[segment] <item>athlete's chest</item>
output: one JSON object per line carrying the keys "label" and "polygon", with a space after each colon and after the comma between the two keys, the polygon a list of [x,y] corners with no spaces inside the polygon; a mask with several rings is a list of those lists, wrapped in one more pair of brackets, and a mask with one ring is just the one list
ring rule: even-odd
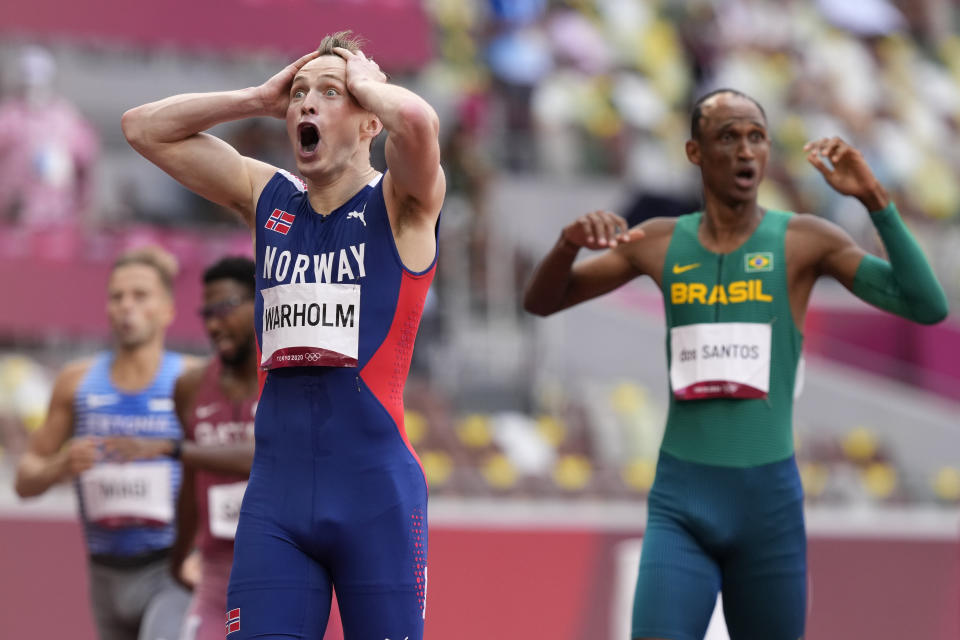
{"label": "athlete's chest", "polygon": [[259,269],[258,275],[262,288],[281,284],[320,283],[361,284],[371,265],[376,271],[376,252],[367,250],[378,242],[379,229],[372,218],[384,213],[370,190],[326,215],[318,214],[311,209],[303,193],[275,207],[264,223],[258,248]]}
{"label": "athlete's chest", "polygon": [[758,239],[752,239],[737,250],[724,254],[711,253],[701,246],[688,243],[671,248],[664,263],[662,279],[665,301],[674,324],[729,320],[754,320],[767,321],[778,313],[779,304],[785,296],[785,266],[783,262],[782,241]]}

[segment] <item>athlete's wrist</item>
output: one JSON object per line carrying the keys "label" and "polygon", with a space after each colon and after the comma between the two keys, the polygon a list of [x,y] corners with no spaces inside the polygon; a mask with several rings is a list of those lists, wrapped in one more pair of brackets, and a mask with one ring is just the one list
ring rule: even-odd
{"label": "athlete's wrist", "polygon": [[881,211],[889,207],[892,201],[883,186],[878,183],[858,198],[861,202],[871,214]]}
{"label": "athlete's wrist", "polygon": [[581,246],[568,239],[564,228],[561,232],[556,245],[558,249],[567,253],[575,254],[580,251]]}
{"label": "athlete's wrist", "polygon": [[183,439],[171,439],[167,441],[168,447],[166,454],[169,457],[176,460],[180,459],[182,455],[183,445]]}

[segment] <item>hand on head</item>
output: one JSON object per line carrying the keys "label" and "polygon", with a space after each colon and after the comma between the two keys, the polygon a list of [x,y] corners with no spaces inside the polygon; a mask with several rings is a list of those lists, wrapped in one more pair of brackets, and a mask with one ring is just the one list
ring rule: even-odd
{"label": "hand on head", "polygon": [[318,51],[312,51],[288,65],[257,88],[257,92],[262,103],[262,108],[265,115],[283,119],[285,118],[290,98],[290,89],[294,78],[299,70],[306,64],[320,55]]}
{"label": "hand on head", "polygon": [[354,94],[354,87],[363,82],[385,83],[388,79],[385,73],[380,70],[379,66],[372,58],[368,58],[361,50],[354,52],[344,48],[336,47],[333,51],[346,61],[346,83],[349,91]]}
{"label": "hand on head", "polygon": [[593,211],[582,216],[564,228],[561,235],[564,240],[573,245],[590,249],[604,249],[611,248],[640,239],[644,236],[644,232],[639,228],[629,229],[626,220],[617,214],[607,211]]}

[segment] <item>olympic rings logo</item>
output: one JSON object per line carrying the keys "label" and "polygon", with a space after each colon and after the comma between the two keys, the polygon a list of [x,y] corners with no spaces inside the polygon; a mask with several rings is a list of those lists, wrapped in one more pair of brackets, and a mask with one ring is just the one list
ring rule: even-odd
{"label": "olympic rings logo", "polygon": [[305,354],[305,359],[309,362],[315,362],[320,360],[322,356],[318,353],[309,353]]}

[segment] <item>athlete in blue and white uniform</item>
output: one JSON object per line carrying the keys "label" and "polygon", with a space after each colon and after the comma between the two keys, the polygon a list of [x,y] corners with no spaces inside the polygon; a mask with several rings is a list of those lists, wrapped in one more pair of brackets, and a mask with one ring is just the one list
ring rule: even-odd
{"label": "athlete in blue and white uniform", "polygon": [[[172,386],[189,358],[164,350],[164,333],[173,317],[171,286],[176,262],[161,250],[147,249],[126,253],[115,263],[108,285],[108,312],[115,340],[114,350],[68,365],[58,376],[46,421],[34,436],[18,467],[16,490],[23,497],[39,495],[58,482],[72,478],[77,491],[89,559],[93,612],[101,640],[132,640],[156,637],[164,623],[175,633],[189,596],[170,579],[167,559],[175,534],[175,503],[181,480],[180,462],[175,459],[176,443],[182,438],[180,425],[173,411]],[[124,449],[127,441],[141,441],[147,460],[128,462]],[[156,619],[154,626],[145,620]]]}
{"label": "athlete in blue and white uniform", "polygon": [[[175,96],[128,111],[122,120],[126,137],[139,152],[202,196],[237,210],[254,231],[257,268],[256,327],[265,379],[257,411],[255,456],[237,530],[226,617],[227,638],[278,637],[322,638],[329,614],[331,588],[335,586],[346,640],[422,639],[427,593],[426,485],[420,464],[404,433],[402,395],[423,303],[436,266],[436,230],[446,183],[439,163],[438,120],[431,106],[410,91],[391,84],[348,32],[325,37],[317,52],[304,56],[259,87],[239,91]],[[221,122],[261,115],[284,117],[303,180],[239,153],[221,141],[201,132]],[[388,172],[381,174],[369,165],[370,143],[385,128]]]}

